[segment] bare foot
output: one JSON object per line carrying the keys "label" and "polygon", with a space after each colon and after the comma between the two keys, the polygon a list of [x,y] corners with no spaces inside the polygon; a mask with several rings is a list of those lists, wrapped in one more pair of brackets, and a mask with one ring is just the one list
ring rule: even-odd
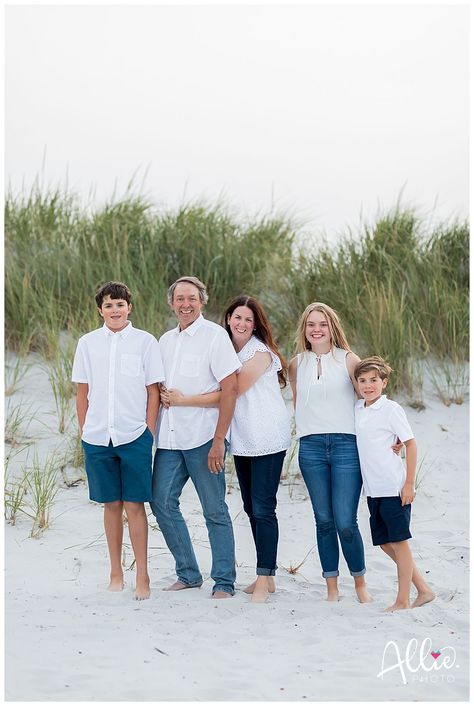
{"label": "bare foot", "polygon": [[412,608],[419,607],[425,604],[434,600],[436,596],[435,592],[430,590],[428,591],[420,592],[414,601],[411,606]]}
{"label": "bare foot", "polygon": [[355,586],[355,589],[357,597],[360,603],[369,603],[373,602],[373,598],[372,597],[369,593],[366,586],[365,585],[363,586]]}
{"label": "bare foot", "polygon": [[339,592],[337,588],[335,589],[328,590],[328,592],[326,600],[329,602],[337,602],[339,599]]}
{"label": "bare foot", "polygon": [[397,601],[391,606],[385,609],[384,612],[392,612],[397,610],[401,610],[408,609],[411,607],[409,602],[399,602]]}
{"label": "bare foot", "polygon": [[[268,593],[275,593],[276,589],[275,581],[273,576],[268,576],[267,581]],[[246,587],[243,591],[244,592],[248,594],[252,594],[254,591],[257,581],[256,579],[253,583]]]}
{"label": "bare foot", "polygon": [[124,587],[123,574],[116,575],[110,575],[110,582],[107,590],[113,592],[118,592],[122,591]]}
{"label": "bare foot", "polygon": [[253,592],[251,598],[251,603],[264,603],[268,600],[269,592],[266,586],[257,586]]}
{"label": "bare foot", "polygon": [[150,581],[148,576],[137,576],[136,583],[135,597],[134,595],[135,600],[147,600],[150,596]]}
{"label": "bare foot", "polygon": [[200,588],[200,586],[193,585],[189,585],[185,584],[178,580],[171,585],[162,589],[164,591],[176,591],[193,588]]}
{"label": "bare foot", "polygon": [[231,596],[231,594],[227,592],[223,591],[216,591],[212,594],[212,598],[217,599],[221,599],[230,598]]}

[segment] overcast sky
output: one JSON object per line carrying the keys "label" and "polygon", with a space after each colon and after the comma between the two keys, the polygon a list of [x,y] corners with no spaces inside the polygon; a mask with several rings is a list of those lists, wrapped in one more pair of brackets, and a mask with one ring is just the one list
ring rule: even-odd
{"label": "overcast sky", "polygon": [[403,202],[419,207],[421,213],[439,219],[468,216],[468,6],[457,5],[317,5],[9,6],[6,11],[6,181],[17,191],[40,175],[45,183],[65,185],[86,196],[93,187],[98,200],[123,192],[134,173],[136,185],[157,204],[172,207],[199,196],[212,201],[222,195],[230,205],[246,213],[288,210],[315,231],[325,231],[331,237],[347,225],[358,226],[360,215],[371,220],[379,207],[391,207],[403,189]]}

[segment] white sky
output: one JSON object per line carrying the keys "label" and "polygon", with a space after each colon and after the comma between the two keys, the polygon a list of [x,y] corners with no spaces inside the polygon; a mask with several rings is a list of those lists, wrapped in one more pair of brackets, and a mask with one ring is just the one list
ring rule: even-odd
{"label": "white sky", "polygon": [[403,202],[419,207],[421,213],[437,219],[468,215],[468,70],[469,15],[467,5],[306,5],[284,5],[6,6],[6,180],[16,191],[40,175],[45,183],[65,185],[87,197],[92,187],[99,201],[115,192],[122,194],[134,173],[137,190],[144,178],[143,192],[159,205],[174,206],[194,197],[223,198],[233,207],[249,213],[287,210],[313,230],[330,235],[377,213],[378,206],[392,207],[403,189]]}

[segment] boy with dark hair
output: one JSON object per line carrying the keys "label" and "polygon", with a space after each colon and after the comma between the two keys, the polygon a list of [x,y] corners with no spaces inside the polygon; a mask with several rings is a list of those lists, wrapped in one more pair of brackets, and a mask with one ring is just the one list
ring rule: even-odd
{"label": "boy with dark hair", "polygon": [[140,600],[149,598],[150,590],[147,562],[148,526],[144,503],[151,501],[152,455],[153,436],[159,409],[159,394],[158,383],[164,380],[163,366],[157,341],[151,334],[134,328],[128,317],[132,309],[130,289],[121,282],[110,281],[101,286],[95,296],[99,314],[104,320],[103,326],[79,338],[73,365],[72,379],[77,385],[76,410],[81,431],[91,500],[104,504],[104,522],[111,567],[108,591],[121,591],[124,586],[122,566],[123,510],[127,514],[130,537],[136,561],[136,584],[135,599]]}
{"label": "boy with dark hair", "polygon": [[[370,524],[373,544],[380,547],[397,564],[398,582],[398,593],[395,603],[386,610],[392,611],[420,606],[435,599],[435,593],[430,589],[413,560],[408,541],[411,537],[410,528],[411,505],[415,497],[415,479],[417,452],[415,439],[403,408],[396,402],[387,398],[382,392],[386,387],[391,369],[381,357],[375,356],[362,360],[355,368],[354,375],[362,399],[358,400],[355,407],[355,426],[363,483],[370,514]],[[406,448],[406,471],[402,460],[392,451],[398,437]],[[410,587],[412,581],[419,593],[410,607]]]}

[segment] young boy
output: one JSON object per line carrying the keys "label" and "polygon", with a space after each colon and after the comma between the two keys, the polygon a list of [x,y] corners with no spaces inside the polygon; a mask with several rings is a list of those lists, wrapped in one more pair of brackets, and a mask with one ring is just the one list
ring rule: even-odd
{"label": "young boy", "polygon": [[[399,404],[383,395],[391,369],[379,356],[363,359],[356,367],[354,373],[362,399],[357,401],[355,407],[355,427],[364,488],[370,513],[370,524],[373,544],[380,547],[396,563],[398,576],[398,593],[395,603],[385,610],[391,611],[410,608],[410,587],[412,581],[419,593],[411,607],[417,607],[435,599],[435,594],[428,586],[414,563],[408,541],[411,536],[410,527],[411,504],[416,496],[414,486],[417,455],[416,443],[405,413]],[[402,460],[391,448],[398,437],[406,446],[406,471]]]}
{"label": "young boy", "polygon": [[152,445],[159,407],[158,383],[164,380],[163,366],[157,341],[151,334],[133,327],[128,317],[132,309],[130,289],[123,283],[110,281],[99,288],[95,298],[99,313],[104,321],[103,326],[81,337],[78,342],[72,372],[72,381],[77,383],[76,409],[81,432],[91,500],[104,504],[104,523],[111,565],[109,591],[121,591],[124,586],[122,566],[123,510],[127,513],[130,537],[136,561],[136,584],[135,599],[142,600],[150,597],[150,585],[147,567],[148,526],[144,503],[152,499]]}

